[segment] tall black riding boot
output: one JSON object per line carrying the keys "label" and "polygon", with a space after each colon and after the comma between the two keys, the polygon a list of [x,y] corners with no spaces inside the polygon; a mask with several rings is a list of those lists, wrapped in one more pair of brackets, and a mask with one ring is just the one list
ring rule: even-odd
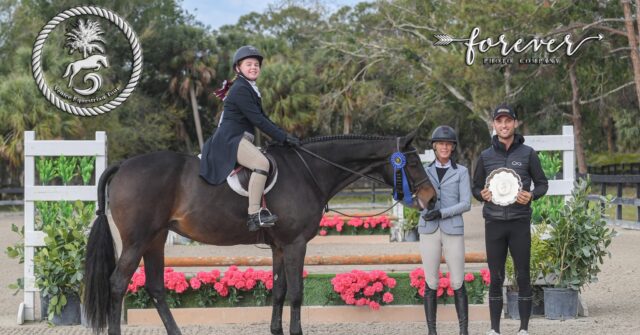
{"label": "tall black riding boot", "polygon": [[428,331],[428,335],[437,335],[436,326],[437,304],[437,291],[429,288],[428,285],[425,285],[424,306]]}
{"label": "tall black riding boot", "polygon": [[459,323],[460,335],[468,335],[468,299],[465,285],[464,283],[458,290],[454,290],[454,294],[455,306],[458,318]]}

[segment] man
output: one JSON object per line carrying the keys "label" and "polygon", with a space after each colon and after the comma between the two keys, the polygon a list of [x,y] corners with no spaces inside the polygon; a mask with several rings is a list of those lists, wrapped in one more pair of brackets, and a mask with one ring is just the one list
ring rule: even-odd
{"label": "man", "polygon": [[[530,258],[531,236],[530,226],[531,214],[531,201],[540,198],[547,192],[548,183],[535,150],[524,144],[524,136],[514,133],[519,124],[516,115],[511,106],[502,104],[493,111],[493,124],[496,135],[493,136],[491,147],[483,151],[477,161],[474,173],[472,192],[475,198],[484,202],[483,215],[485,222],[485,237],[487,257],[491,276],[489,295],[489,304],[491,323],[491,329],[486,335],[500,335],[500,318],[503,304],[502,291],[505,275],[505,263],[508,249],[513,259],[519,290],[518,304],[521,321],[519,335],[527,335],[532,303],[532,292],[530,284]],[[486,177],[497,168],[508,168],[513,170],[521,177],[522,189],[518,191],[516,201],[506,206],[498,205],[492,202],[492,192],[485,187]],[[531,191],[531,183],[536,187]]]}

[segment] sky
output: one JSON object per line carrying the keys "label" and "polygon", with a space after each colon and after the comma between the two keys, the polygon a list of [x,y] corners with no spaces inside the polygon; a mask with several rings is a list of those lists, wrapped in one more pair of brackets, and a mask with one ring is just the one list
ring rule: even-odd
{"label": "sky", "polygon": [[[261,13],[267,9],[268,5],[282,3],[282,1],[276,0],[225,0],[221,1],[203,0],[182,0],[182,8],[195,16],[197,20],[209,26],[213,29],[217,29],[223,25],[228,24],[236,24],[240,16],[253,12]],[[328,0],[320,2],[326,3],[329,8],[338,8],[345,5],[353,6],[353,5],[367,0]]]}

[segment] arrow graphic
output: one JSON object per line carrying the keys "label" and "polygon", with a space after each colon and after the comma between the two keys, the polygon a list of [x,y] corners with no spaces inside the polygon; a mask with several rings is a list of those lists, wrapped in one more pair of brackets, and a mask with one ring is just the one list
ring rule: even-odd
{"label": "arrow graphic", "polygon": [[435,42],[434,43],[435,46],[446,46],[454,42],[466,42],[470,40],[468,39],[464,39],[454,38],[449,35],[445,34],[435,34],[434,36],[439,40]]}

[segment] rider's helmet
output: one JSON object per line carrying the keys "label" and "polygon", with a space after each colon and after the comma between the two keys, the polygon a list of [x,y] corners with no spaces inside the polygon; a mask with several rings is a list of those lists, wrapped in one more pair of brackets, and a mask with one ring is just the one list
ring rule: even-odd
{"label": "rider's helmet", "polygon": [[262,65],[263,56],[261,54],[258,49],[251,45],[247,45],[239,48],[235,53],[233,59],[233,63],[232,65],[235,71],[236,66],[244,59],[252,57],[258,59],[260,66]]}

